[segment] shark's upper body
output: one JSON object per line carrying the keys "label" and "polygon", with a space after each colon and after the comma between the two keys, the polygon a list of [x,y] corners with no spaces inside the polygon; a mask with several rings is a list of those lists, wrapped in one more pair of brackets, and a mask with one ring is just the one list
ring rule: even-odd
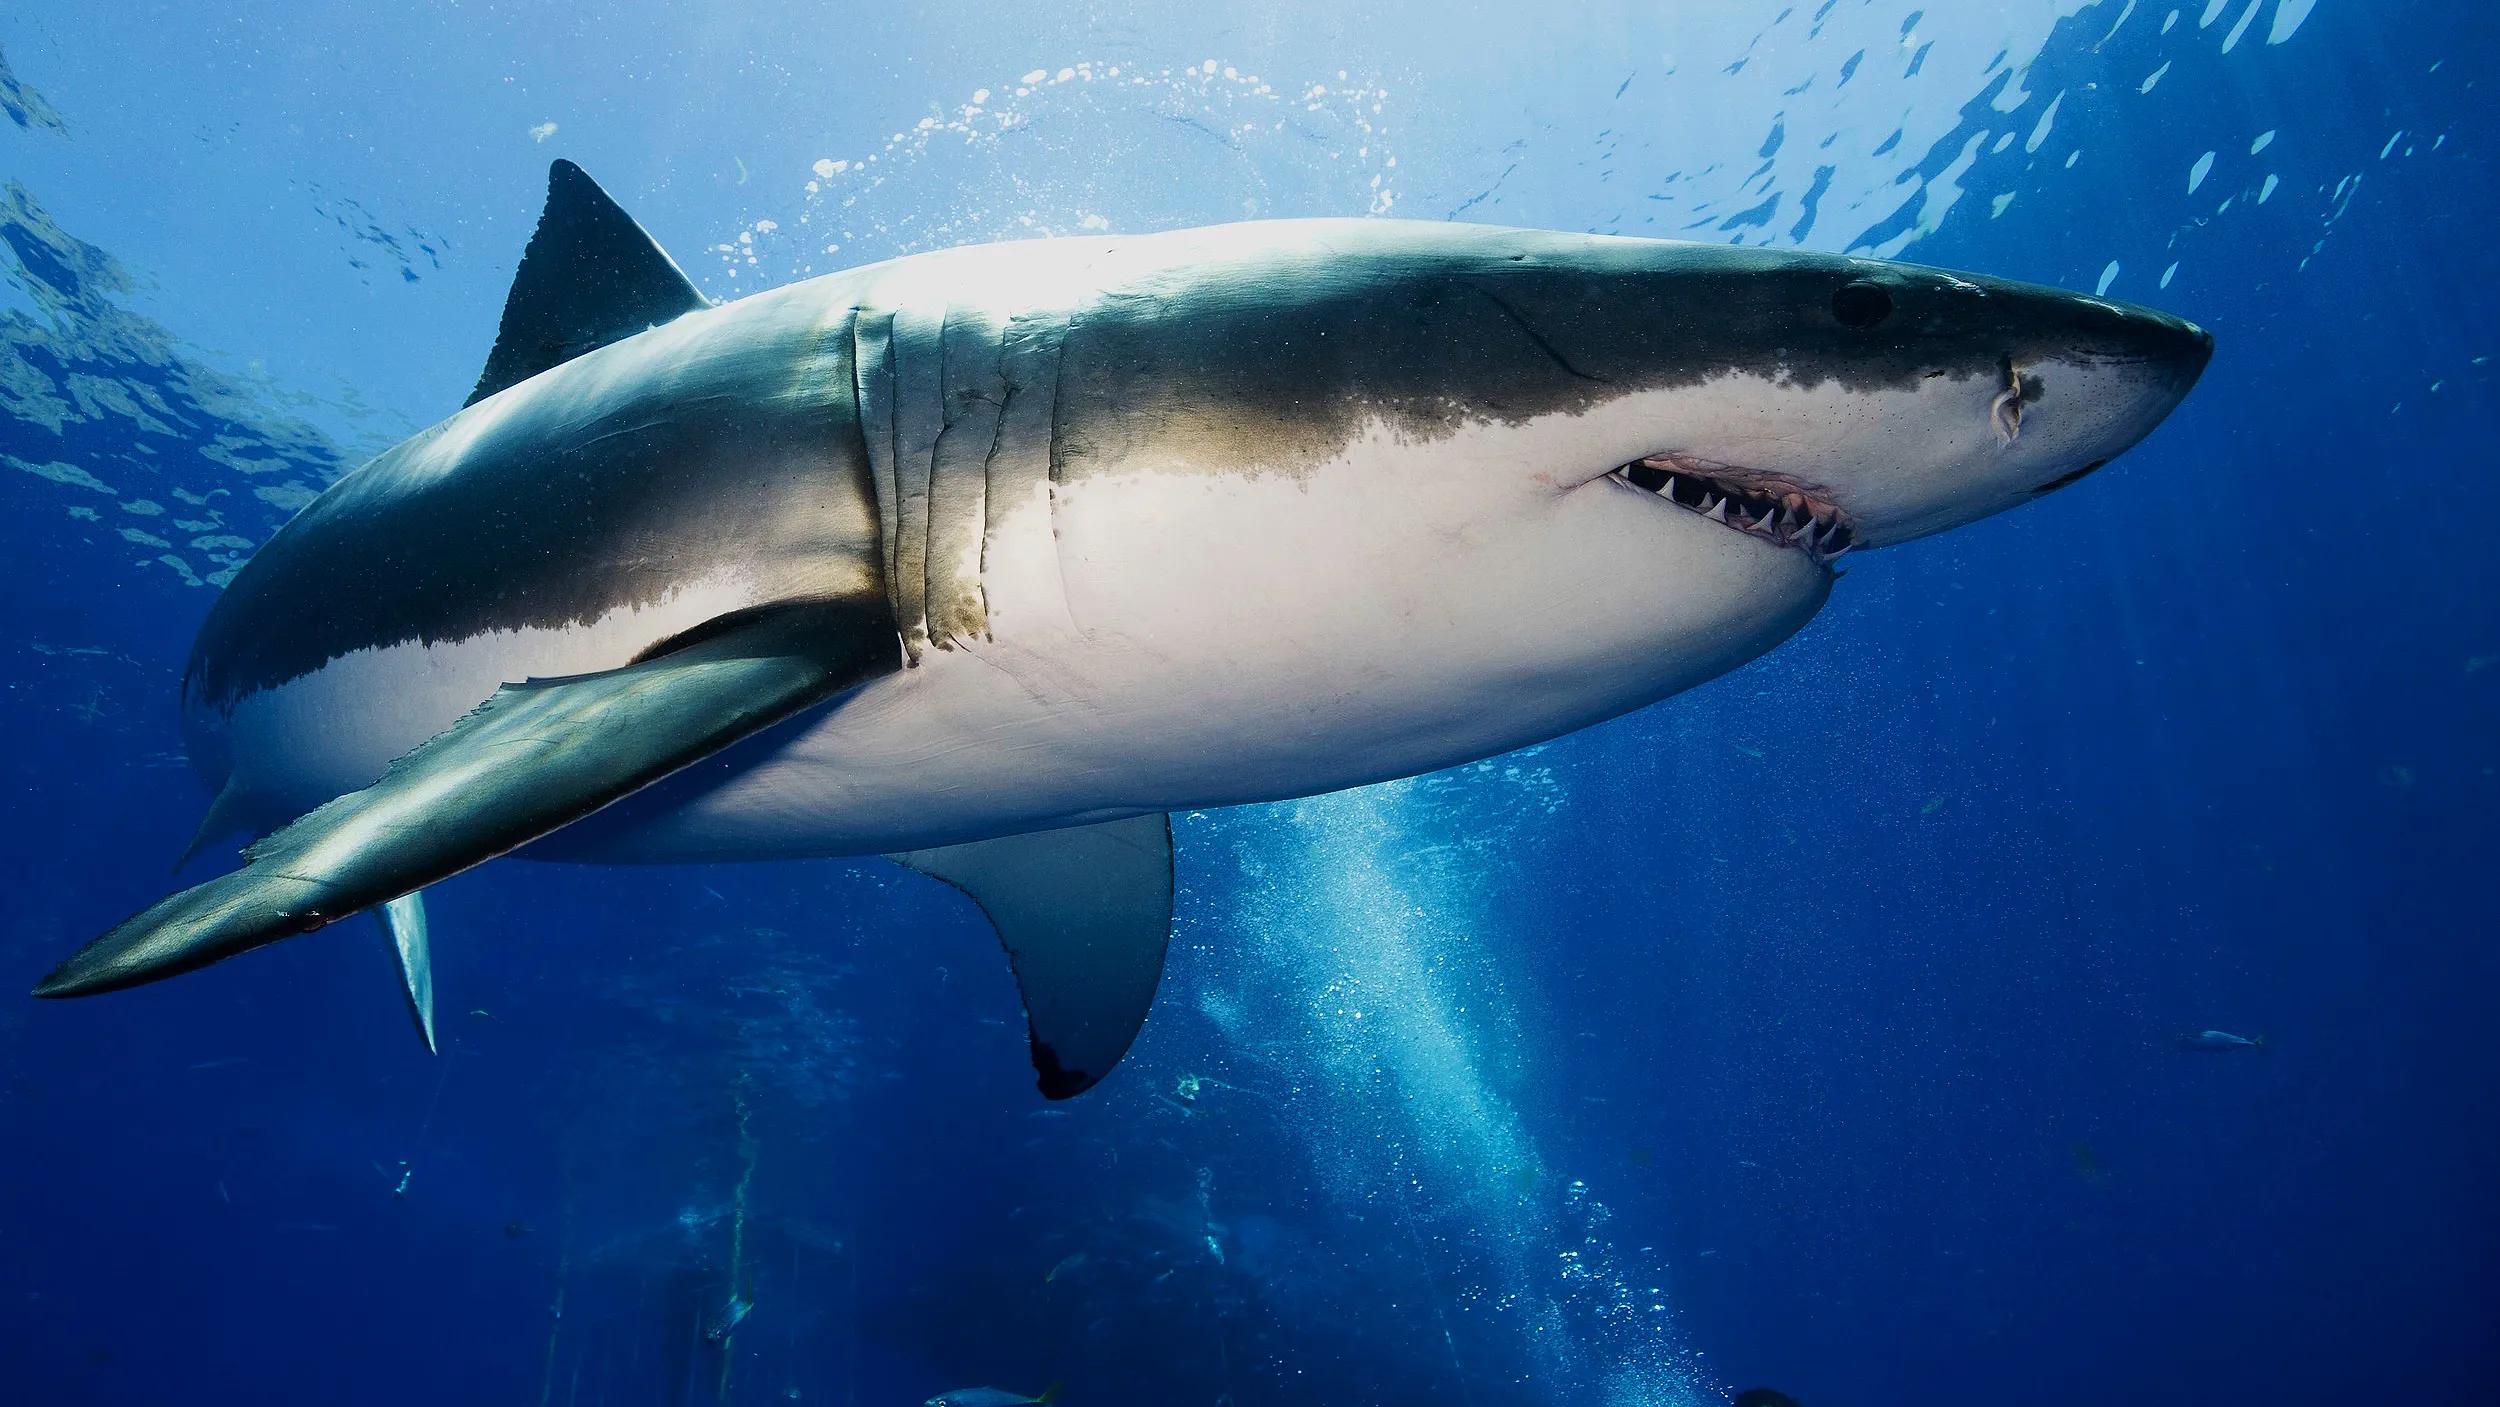
{"label": "shark's upper body", "polygon": [[[710,307],[579,171],[561,164],[478,397],[458,414],[348,475],[288,524],[238,575],[202,631],[184,690],[193,751],[221,795],[210,825],[260,831],[321,807],[253,852],[334,876],[322,898],[233,890],[125,924],[55,990],[125,985],[336,917],[520,844],[554,858],[635,860],[896,853],[973,891],[988,911],[1091,912],[1036,875],[1099,869],[999,838],[1091,835],[1150,857],[1169,810],[1299,796],[1480,758],[1636,709],[1747,661],[1799,629],[1828,595],[1835,557],[1964,524],[2080,478],[2148,433],[2193,385],[2211,340],[2167,315],[2050,290],[1856,258],[1457,225],[1317,220],[972,247],[906,258]],[[492,813],[469,840],[382,863],[410,828]]]}

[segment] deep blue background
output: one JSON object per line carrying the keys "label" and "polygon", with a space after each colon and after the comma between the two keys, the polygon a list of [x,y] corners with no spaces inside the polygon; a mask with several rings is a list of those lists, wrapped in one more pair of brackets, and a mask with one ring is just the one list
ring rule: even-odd
{"label": "deep blue background", "polygon": [[[1158,1015],[1119,1079],[1065,1108],[1032,1095],[1010,980],[967,906],[900,872],[832,864],[623,871],[493,865],[432,895],[446,1053],[416,1052],[378,943],[358,924],[108,1002],[0,1005],[0,1391],[25,1402],[673,1402],[903,1403],[982,1381],[1094,1403],[1634,1403],[1771,1381],[1818,1407],[1915,1402],[2483,1402],[2494,1379],[2494,800],[2500,800],[2500,579],[2494,555],[2493,27],[2479,5],[2325,3],[2289,45],[2222,56],[2096,6],[2060,29],[2027,81],[2065,99],[2092,159],[2054,176],[1991,162],[1914,258],[2089,287],[2113,255],[2130,271],[2112,293],[2162,302],[2214,328],[2221,349],[2202,387],[2152,442],[2091,482],[1998,521],[1857,561],[1821,619],[1771,657],[1690,696],[1518,757],[1361,797],[1180,818],[1183,927]],[[198,815],[170,704],[208,590],[186,587],[54,480],[5,472],[0,969],[28,979],[155,893]],[[27,182],[10,223],[13,364],[156,390],[161,433],[129,415],[0,422],[0,454],[234,492],[233,526],[257,536],[283,515],[201,447],[248,441],[315,484],[339,466],[337,407],[288,405],[127,309],[282,292],[181,293],[161,258],[118,287],[30,235],[57,144],[83,140],[75,81],[49,90],[72,129],[0,128]],[[2225,153],[2197,208],[2253,181],[2247,134],[2281,125],[2266,220],[2181,214],[2179,150]],[[509,264],[529,212],[498,209],[496,232],[448,241],[465,312]],[[0,26],[19,80],[99,62],[76,25]],[[694,1333],[728,1292],[737,1225],[758,1306],[727,1364]],[[2267,1036],[2259,1055],[2185,1054],[2174,1037],[2208,1025]],[[67,230],[103,251],[156,239],[136,215]],[[496,203],[527,203],[537,149],[496,169]],[[187,328],[233,361],[269,332]],[[1613,57],[1537,80],[1613,89]],[[394,329],[366,315],[348,332],[386,361]],[[458,338],[411,323],[412,356]]]}

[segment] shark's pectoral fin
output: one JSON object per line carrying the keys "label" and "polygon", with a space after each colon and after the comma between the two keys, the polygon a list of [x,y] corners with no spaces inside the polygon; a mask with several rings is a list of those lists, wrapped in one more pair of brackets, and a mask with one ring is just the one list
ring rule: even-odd
{"label": "shark's pectoral fin", "polygon": [[668,254],[574,163],[558,159],[551,167],[546,205],[516,273],[489,359],[466,405],[473,404],[563,362],[710,305]]}
{"label": "shark's pectoral fin", "polygon": [[1099,1082],[1135,1041],[1160,980],[1171,927],[1173,892],[1172,849],[1168,817],[1160,814],[893,855],[894,861],[952,884],[974,899],[989,918],[1007,951],[1025,1001],[1032,1055],[1042,1093],[1053,1100],[1074,1096]]}
{"label": "shark's pectoral fin", "polygon": [[387,901],[374,911],[389,941],[416,1028],[430,1054],[439,1053],[436,1039],[428,925],[421,893],[412,893]]}
{"label": "shark's pectoral fin", "polygon": [[900,665],[900,650],[886,604],[828,600],[785,603],[734,613],[686,633],[677,645],[610,672],[506,686],[459,722],[395,762],[376,784],[328,803],[246,849],[245,867],[172,896],[106,933],[61,965],[35,990],[39,996],[73,996],[127,987],[189,970],[395,899],[557,830],[725,746]]}

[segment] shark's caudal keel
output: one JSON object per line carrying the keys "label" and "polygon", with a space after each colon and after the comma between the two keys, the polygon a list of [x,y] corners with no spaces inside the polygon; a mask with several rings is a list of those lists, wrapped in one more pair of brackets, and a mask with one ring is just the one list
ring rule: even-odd
{"label": "shark's caudal keel", "polygon": [[[385,902],[500,853],[603,861],[886,854],[970,892],[1002,935],[1024,990],[1045,1091],[1073,1094],[1106,1072],[1144,1019],[1170,920],[1169,810],[1303,795],[1477,759],[1641,707],[1760,655],[1813,616],[1846,554],[1960,525],[2077,480],[2148,433],[2194,384],[2211,339],[2178,319],[2052,290],[1830,256],[1449,225],[1321,220],[959,249],[831,276],[714,308],[585,176],[561,162],[477,394],[464,411],[340,480],[248,563],[204,626],[184,691],[195,755],[219,792],[204,832],[268,831],[239,870],[159,903],[71,957],[38,991],[67,996],[154,980]],[[413,1011],[430,1011],[422,913],[408,897],[389,919]]]}

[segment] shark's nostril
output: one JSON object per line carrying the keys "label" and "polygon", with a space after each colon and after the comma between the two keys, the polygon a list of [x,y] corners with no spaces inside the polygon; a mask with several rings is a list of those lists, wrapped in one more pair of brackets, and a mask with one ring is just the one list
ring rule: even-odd
{"label": "shark's nostril", "polygon": [[1991,424],[2002,444],[2010,446],[2019,438],[2022,426],[2025,389],[2023,379],[2009,361],[2006,368],[2007,384],[1991,401],[1989,414]]}

